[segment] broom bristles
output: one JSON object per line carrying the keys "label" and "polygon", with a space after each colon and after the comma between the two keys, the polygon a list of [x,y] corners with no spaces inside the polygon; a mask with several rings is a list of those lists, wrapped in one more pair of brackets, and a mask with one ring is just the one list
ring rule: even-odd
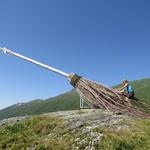
{"label": "broom bristles", "polygon": [[[91,105],[90,106],[94,108],[98,108],[109,111],[116,112],[120,112],[125,113],[136,116],[149,116],[149,114],[147,114],[141,110],[136,108],[133,108],[131,104],[132,103],[127,102],[126,97],[120,93],[110,88],[92,81],[86,79],[79,76],[75,74],[75,76],[73,75],[70,76],[74,78],[71,83],[79,94],[82,95],[82,96],[87,103]],[[73,81],[73,85],[72,83]]]}

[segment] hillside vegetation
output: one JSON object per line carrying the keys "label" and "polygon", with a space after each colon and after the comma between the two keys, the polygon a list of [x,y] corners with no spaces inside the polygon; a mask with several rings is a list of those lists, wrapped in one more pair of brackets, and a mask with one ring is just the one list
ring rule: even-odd
{"label": "hillside vegetation", "polygon": [[150,150],[150,119],[137,119],[129,118],[126,116],[120,115],[116,116],[106,112],[99,110],[84,110],[77,111],[70,111],[51,113],[43,115],[31,117],[26,118],[19,122],[18,121],[13,123],[8,122],[3,124],[0,128],[0,149],[3,150],[9,149],[13,150],[28,149],[35,150],[33,149],[44,150],[90,150],[88,149],[95,150],[131,150]]}
{"label": "hillside vegetation", "polygon": [[138,97],[138,98],[147,100],[147,102],[150,102],[150,78],[147,79],[139,80],[131,82],[131,83],[135,88],[136,93],[136,97]]}
{"label": "hillside vegetation", "polygon": [[[8,107],[2,110],[0,110],[0,120],[6,118],[17,116],[31,115],[35,115],[44,113],[57,111],[62,110],[70,110],[79,109],[79,97],[77,93],[73,90],[72,91],[65,93],[55,97],[44,100],[37,100],[26,103],[18,104]],[[134,86],[136,94],[136,97],[142,99],[148,103],[150,103],[150,78],[149,78],[141,80],[133,81],[130,83]]]}

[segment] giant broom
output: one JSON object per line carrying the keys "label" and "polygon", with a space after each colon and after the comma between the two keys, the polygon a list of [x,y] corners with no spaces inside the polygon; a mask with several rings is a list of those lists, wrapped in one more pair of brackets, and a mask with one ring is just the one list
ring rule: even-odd
{"label": "giant broom", "polygon": [[148,115],[143,112],[143,111],[136,108],[131,107],[127,101],[125,96],[115,90],[103,85],[86,79],[74,73],[71,73],[69,74],[62,71],[54,68],[42,63],[32,59],[19,54],[12,51],[6,48],[0,48],[4,53],[10,54],[23,59],[37,65],[54,72],[63,76],[67,78],[71,85],[76,89],[77,93],[81,95],[88,104],[93,108],[99,108],[105,110],[114,112],[118,112],[127,113],[131,115],[141,116],[145,116]]}

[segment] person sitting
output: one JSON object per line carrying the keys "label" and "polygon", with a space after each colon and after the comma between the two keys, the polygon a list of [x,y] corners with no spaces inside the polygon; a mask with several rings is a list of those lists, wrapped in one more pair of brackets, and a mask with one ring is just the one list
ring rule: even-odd
{"label": "person sitting", "polygon": [[121,93],[125,96],[130,99],[133,99],[135,94],[134,92],[134,88],[129,84],[128,80],[124,80],[122,83],[122,87],[121,87],[117,89],[116,90],[116,91]]}

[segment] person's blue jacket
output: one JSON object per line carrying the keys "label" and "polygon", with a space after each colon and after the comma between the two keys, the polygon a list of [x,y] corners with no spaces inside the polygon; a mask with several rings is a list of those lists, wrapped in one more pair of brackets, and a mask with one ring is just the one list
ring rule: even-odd
{"label": "person's blue jacket", "polygon": [[125,89],[126,93],[134,93],[134,88],[130,85],[128,85]]}

